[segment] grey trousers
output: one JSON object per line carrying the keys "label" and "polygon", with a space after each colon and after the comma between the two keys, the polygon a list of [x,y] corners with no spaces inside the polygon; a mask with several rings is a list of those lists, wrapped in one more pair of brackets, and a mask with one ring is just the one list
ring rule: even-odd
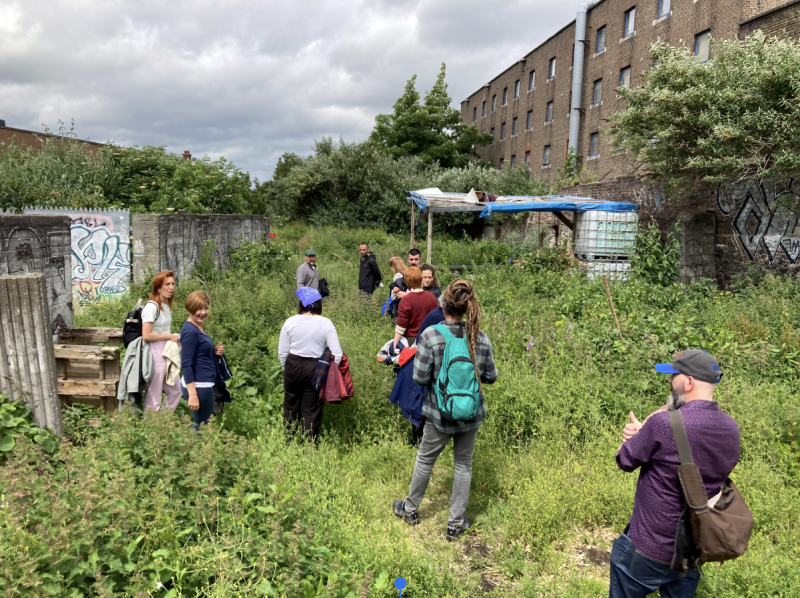
{"label": "grey trousers", "polygon": [[410,490],[405,502],[405,512],[414,512],[418,509],[426,491],[435,462],[452,437],[454,444],[454,478],[451,496],[448,525],[459,528],[462,524],[470,492],[472,469],[472,458],[477,433],[477,429],[451,435],[440,432],[431,421],[426,421],[414,468]]}

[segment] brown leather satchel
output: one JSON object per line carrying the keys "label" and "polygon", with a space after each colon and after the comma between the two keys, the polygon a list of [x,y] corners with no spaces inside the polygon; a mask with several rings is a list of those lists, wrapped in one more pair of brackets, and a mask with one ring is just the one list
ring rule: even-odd
{"label": "brown leather satchel", "polygon": [[691,533],[698,555],[695,563],[699,566],[707,562],[720,562],[736,558],[744,554],[747,549],[754,522],[752,514],[732,480],[728,478],[723,484],[720,493],[709,501],[699,469],[694,463],[682,415],[680,410],[669,411],[671,425],[680,457],[681,464],[678,469],[679,477],[687,503],[691,522]]}

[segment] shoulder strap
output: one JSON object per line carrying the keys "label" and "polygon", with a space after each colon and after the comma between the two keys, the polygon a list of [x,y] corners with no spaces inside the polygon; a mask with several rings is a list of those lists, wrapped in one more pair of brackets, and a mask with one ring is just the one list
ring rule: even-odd
{"label": "shoulder strap", "polygon": [[434,328],[444,337],[446,342],[448,342],[455,339],[454,335],[451,333],[445,324],[437,324],[432,326]]}
{"label": "shoulder strap", "polygon": [[154,301],[150,300],[147,303],[147,304],[152,303],[156,305],[157,312],[156,317],[155,319],[157,320],[160,316],[160,307],[158,303]]}
{"label": "shoulder strap", "polygon": [[676,443],[680,459],[682,465],[693,464],[693,458],[686,431],[682,414],[679,409],[675,409],[668,412],[673,433]]}

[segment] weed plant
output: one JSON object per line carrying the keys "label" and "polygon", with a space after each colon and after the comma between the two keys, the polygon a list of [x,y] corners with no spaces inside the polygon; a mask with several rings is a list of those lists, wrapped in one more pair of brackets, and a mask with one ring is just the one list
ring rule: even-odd
{"label": "weed plant", "polygon": [[[357,295],[358,243],[367,240],[387,278],[389,256],[405,256],[408,240],[374,230],[290,227],[279,230],[269,249],[248,243],[233,260],[236,269],[183,281],[176,296],[174,331],[180,330],[183,298],[202,287],[212,297],[207,329],[215,342],[223,341],[234,375],[230,383],[234,400],[199,438],[190,432],[187,416],[162,414],[144,419],[120,413],[92,428],[80,423],[88,414],[71,415],[67,436],[54,456],[21,437],[0,472],[0,592],[10,596],[395,596],[392,581],[400,575],[409,581],[403,596],[462,597],[482,595],[576,597],[608,595],[607,553],[631,514],[637,476],[618,471],[614,458],[629,411],[644,417],[665,402],[669,383],[652,368],[687,347],[706,349],[718,356],[725,374],[715,396],[740,425],[742,458],[732,475],[755,515],[755,527],[748,554],[730,563],[706,566],[698,597],[800,596],[800,465],[796,448],[798,357],[800,353],[800,281],[771,275],[746,277],[729,293],[704,285],[653,284],[642,277],[610,284],[623,334],[616,331],[602,282],[588,280],[564,253],[522,250],[507,264],[517,245],[435,238],[434,263],[482,266],[462,273],[475,284],[483,310],[483,328],[493,342],[500,377],[486,392],[488,415],[477,437],[469,512],[473,526],[459,543],[444,540],[452,475],[452,449],[443,452],[420,510],[422,524],[411,529],[391,514],[391,500],[406,495],[415,457],[408,423],[387,399],[394,381],[391,369],[378,363],[374,354],[393,335],[393,323],[379,315],[385,292],[367,300]],[[340,406],[325,406],[321,439],[315,444],[287,440],[282,427],[282,377],[277,355],[278,334],[285,318],[295,312],[294,271],[307,247],[317,250],[319,271],[332,289],[323,311],[334,322],[350,363],[357,395]],[[118,326],[143,287],[134,287],[128,301],[98,305],[80,316],[78,325]],[[458,274],[442,268],[437,275],[443,287]]]}

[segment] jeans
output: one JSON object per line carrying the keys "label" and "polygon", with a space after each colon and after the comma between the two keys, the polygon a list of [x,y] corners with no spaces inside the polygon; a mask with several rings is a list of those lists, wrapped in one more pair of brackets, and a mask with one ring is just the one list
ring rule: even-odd
{"label": "jeans", "polygon": [[623,534],[614,541],[611,554],[609,598],[643,598],[660,588],[661,598],[693,598],[700,579],[700,571],[696,568],[684,574],[670,571],[669,564],[653,560],[645,556],[637,550],[627,535]]}
{"label": "jeans", "polygon": [[[206,423],[212,414],[214,409],[214,391],[213,387],[201,388],[196,387],[196,391],[200,405],[198,410],[191,410],[194,423],[192,426],[195,430],[199,429],[200,424]],[[185,386],[181,385],[181,391],[184,398],[188,401],[189,397],[188,390]]]}
{"label": "jeans", "polygon": [[426,421],[414,468],[410,490],[405,502],[405,512],[417,511],[427,489],[433,467],[438,457],[452,438],[454,443],[454,478],[451,496],[448,524],[453,527],[461,527],[469,497],[471,482],[473,452],[477,433],[477,429],[451,435],[440,432],[430,421]]}

